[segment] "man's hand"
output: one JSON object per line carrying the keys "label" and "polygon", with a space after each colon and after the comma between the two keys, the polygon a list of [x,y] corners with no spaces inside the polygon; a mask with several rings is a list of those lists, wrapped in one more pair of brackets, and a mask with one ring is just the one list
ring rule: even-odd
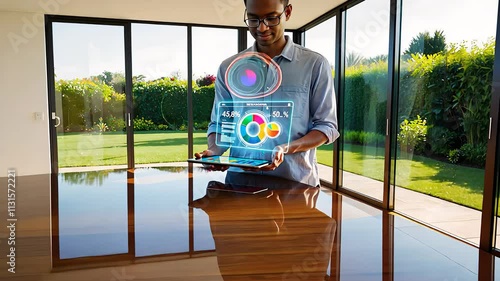
{"label": "man's hand", "polygon": [[[208,170],[217,171],[226,171],[229,167],[230,166],[224,165],[215,165],[203,164],[203,167]],[[208,149],[198,153],[196,153],[194,154],[195,158],[199,159],[200,158],[212,156],[216,155],[214,152]]]}
{"label": "man's hand", "polygon": [[243,170],[250,171],[271,171],[276,169],[284,160],[285,155],[285,151],[283,147],[281,146],[276,146],[273,150],[272,159],[271,164],[265,166],[260,168],[243,168]]}

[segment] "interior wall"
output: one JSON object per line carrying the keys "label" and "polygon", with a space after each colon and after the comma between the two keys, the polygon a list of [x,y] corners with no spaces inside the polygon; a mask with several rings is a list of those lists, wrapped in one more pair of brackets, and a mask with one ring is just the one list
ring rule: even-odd
{"label": "interior wall", "polygon": [[7,177],[7,169],[14,168],[18,176],[29,175],[46,174],[50,172],[49,127],[48,118],[48,97],[46,67],[44,16],[40,13],[27,13],[0,11],[0,121],[0,177]]}

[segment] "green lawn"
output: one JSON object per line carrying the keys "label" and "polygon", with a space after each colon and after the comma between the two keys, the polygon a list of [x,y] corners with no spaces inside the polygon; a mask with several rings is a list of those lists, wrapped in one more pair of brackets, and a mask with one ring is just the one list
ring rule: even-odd
{"label": "green lawn", "polygon": [[[413,155],[412,159],[398,159],[396,163],[396,174],[395,185],[413,190],[477,209],[481,209],[482,205],[484,180],[484,169],[472,168],[439,161],[425,157]],[[344,170],[378,180],[383,181],[384,161],[384,148],[366,147],[356,145],[344,144]],[[331,147],[318,149],[318,162],[331,161]]]}
{"label": "green lawn", "polygon": [[[396,166],[396,185],[478,209],[482,207],[482,199],[484,175],[484,170],[456,165],[414,155],[412,159],[398,159]],[[86,134],[73,133],[58,136],[59,167],[122,165],[127,164],[126,153],[126,137],[124,133]],[[187,132],[182,132],[160,131],[162,132],[139,132],[134,135],[135,151],[135,160],[137,164],[172,162],[184,162],[188,157]],[[367,147],[345,144],[344,149],[344,170],[382,181],[384,166],[384,148]],[[319,147],[317,155],[318,162],[332,167],[332,145]],[[194,133],[194,151],[201,151],[206,148],[206,131],[199,131]]]}
{"label": "green lawn", "polygon": [[[122,133],[86,134],[71,133],[58,136],[59,167],[103,166],[112,165],[123,165],[127,163],[126,148],[126,135]],[[137,164],[157,163],[186,161],[188,152],[187,132],[157,131],[153,132],[139,132],[134,134],[135,160]],[[206,131],[194,132],[194,151],[201,151],[206,149]]]}

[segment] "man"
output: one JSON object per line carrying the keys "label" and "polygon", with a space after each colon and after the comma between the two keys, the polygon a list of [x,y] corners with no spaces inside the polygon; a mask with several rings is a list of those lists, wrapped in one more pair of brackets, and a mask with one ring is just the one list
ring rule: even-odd
{"label": "man", "polygon": [[[324,57],[317,53],[293,43],[291,38],[284,35],[285,23],[290,19],[292,11],[292,5],[288,4],[288,0],[245,0],[246,9],[245,22],[256,41],[253,46],[244,52],[250,51],[264,53],[274,60],[280,66],[282,73],[282,82],[280,88],[272,94],[274,100],[294,101],[295,106],[289,144],[282,144],[275,147],[272,153],[258,152],[252,150],[230,149],[231,156],[243,157],[266,158],[272,159],[272,163],[254,172],[277,176],[315,186],[319,185],[319,175],[316,160],[316,147],[333,142],[339,136],[338,132],[332,74],[329,63]],[[229,65],[239,55],[235,55],[222,62],[217,76],[215,98],[211,121],[208,130],[208,149],[200,153],[195,153],[196,158],[207,156],[224,154],[225,149],[216,145],[217,110],[216,105],[221,101],[230,101],[232,97],[224,82],[225,73]],[[227,167],[213,167],[213,169],[226,170]]]}

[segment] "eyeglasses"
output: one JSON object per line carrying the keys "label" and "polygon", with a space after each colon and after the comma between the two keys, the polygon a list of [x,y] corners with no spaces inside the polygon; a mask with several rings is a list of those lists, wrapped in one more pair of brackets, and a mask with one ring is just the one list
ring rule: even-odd
{"label": "eyeglasses", "polygon": [[[256,19],[258,18],[253,19],[245,18],[244,21],[247,26],[251,28],[254,28],[259,27],[261,22],[262,22],[268,27],[273,27],[279,25],[281,17],[286,10],[286,8],[290,5],[287,5],[279,16],[273,16],[267,17],[263,19]],[[245,9],[245,16],[247,11]]]}

